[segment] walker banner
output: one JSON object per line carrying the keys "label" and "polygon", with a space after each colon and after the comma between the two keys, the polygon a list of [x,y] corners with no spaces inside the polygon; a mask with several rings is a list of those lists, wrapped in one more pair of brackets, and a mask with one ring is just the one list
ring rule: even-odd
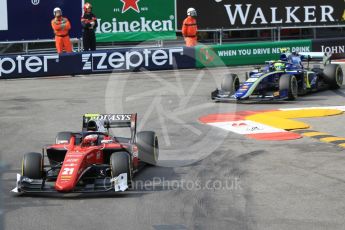
{"label": "walker banner", "polygon": [[93,7],[93,13],[97,16],[99,25],[96,31],[97,42],[131,41],[162,40],[176,39],[175,26],[175,0],[93,0],[89,0]]}
{"label": "walker banner", "polygon": [[116,72],[165,70],[180,69],[195,68],[195,49],[183,47],[172,47],[170,48],[148,48],[126,49],[107,50],[91,52],[70,53],[59,55],[55,54],[43,55],[22,55],[0,56],[0,79],[5,79],[29,77],[60,76],[66,75],[107,73]]}
{"label": "walker banner", "polygon": [[281,52],[281,48],[287,48],[289,52],[297,51],[300,52],[312,52],[312,40],[297,40],[293,41],[271,42],[262,42],[254,43],[217,45],[205,46],[196,46],[196,67],[208,67],[229,66],[244,65],[259,64],[263,64],[267,61],[272,60],[278,60]]}
{"label": "walker banner", "polygon": [[51,27],[51,21],[54,17],[53,10],[56,7],[60,7],[64,16],[68,18],[71,22],[72,27],[70,34],[72,38],[81,38],[81,26],[80,19],[82,12],[81,5],[82,7],[82,0],[38,0],[0,0],[0,41],[23,41],[27,40],[50,39],[54,39],[54,34]]}
{"label": "walker banner", "polygon": [[7,7],[7,0],[0,0],[0,31],[4,30],[8,30],[8,24]]}
{"label": "walker banner", "polygon": [[222,28],[226,29],[241,28],[265,27],[304,26],[315,26],[320,25],[324,26],[341,24],[345,25],[345,5],[344,0],[291,0],[287,1],[251,0],[206,0],[202,1],[198,0],[176,0],[177,4],[177,19],[178,28],[181,28],[183,20],[186,16],[186,12],[189,7],[193,7],[197,10],[198,16],[198,25],[200,29],[218,29]]}

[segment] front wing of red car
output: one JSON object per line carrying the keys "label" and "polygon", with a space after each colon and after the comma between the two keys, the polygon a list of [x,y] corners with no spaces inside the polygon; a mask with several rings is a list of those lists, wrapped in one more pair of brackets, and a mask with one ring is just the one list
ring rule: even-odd
{"label": "front wing of red car", "polygon": [[[107,177],[109,178],[94,179],[94,183],[90,184],[78,185],[71,191],[68,192],[73,193],[88,193],[111,192],[125,192],[128,188],[127,173],[124,173],[114,178]],[[55,181],[47,181],[43,179],[31,179],[27,177],[17,174],[17,178],[16,187],[10,192],[17,193],[47,193],[58,192],[55,188]]]}

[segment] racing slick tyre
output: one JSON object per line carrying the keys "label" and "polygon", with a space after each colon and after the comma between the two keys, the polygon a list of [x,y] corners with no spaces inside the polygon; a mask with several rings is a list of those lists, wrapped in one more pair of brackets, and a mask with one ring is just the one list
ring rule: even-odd
{"label": "racing slick tyre", "polygon": [[43,159],[42,154],[33,152],[31,152],[25,154],[22,161],[22,175],[31,179],[41,179],[43,176]]}
{"label": "racing slick tyre", "polygon": [[224,77],[221,84],[221,90],[227,92],[231,95],[233,94],[239,89],[240,85],[239,77],[235,74],[229,74]]}
{"label": "racing slick tyre", "polygon": [[152,165],[156,165],[158,161],[159,153],[159,149],[158,138],[155,133],[156,132],[148,131],[142,131],[137,134],[137,139],[136,143],[138,147],[138,155],[139,159],[148,164]]}
{"label": "racing slick tyre", "polygon": [[129,154],[126,152],[115,152],[111,154],[110,159],[111,175],[113,178],[117,177],[121,174],[123,173],[127,173],[127,181],[130,186],[131,184],[132,178],[132,174],[130,158]]}
{"label": "racing slick tyre", "polygon": [[59,132],[56,137],[55,142],[57,144],[65,143],[68,144],[72,135],[72,133],[70,132]]}
{"label": "racing slick tyre", "polygon": [[343,82],[343,72],[341,66],[337,64],[330,64],[326,65],[323,71],[323,76],[325,80],[325,81],[329,86],[332,89],[338,89],[342,86]]}
{"label": "racing slick tyre", "polygon": [[279,91],[286,90],[288,91],[288,100],[295,100],[298,96],[298,83],[296,77],[293,75],[288,74],[284,74],[280,77],[279,82]]}

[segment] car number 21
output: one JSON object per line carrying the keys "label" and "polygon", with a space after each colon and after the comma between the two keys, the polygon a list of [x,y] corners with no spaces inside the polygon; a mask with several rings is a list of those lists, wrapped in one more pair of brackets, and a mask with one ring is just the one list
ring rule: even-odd
{"label": "car number 21", "polygon": [[74,168],[64,168],[62,175],[72,175],[74,171]]}

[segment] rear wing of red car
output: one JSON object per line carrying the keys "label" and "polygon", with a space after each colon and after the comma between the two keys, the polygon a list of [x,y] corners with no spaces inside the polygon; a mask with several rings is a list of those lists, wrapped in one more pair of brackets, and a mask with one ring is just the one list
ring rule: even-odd
{"label": "rear wing of red car", "polygon": [[104,128],[108,130],[111,128],[130,128],[131,132],[132,139],[134,140],[136,134],[137,118],[137,114],[136,113],[132,114],[84,114],[83,117],[82,131],[87,131],[87,128],[88,122],[92,120],[97,122],[98,124],[104,126],[101,128]]}

